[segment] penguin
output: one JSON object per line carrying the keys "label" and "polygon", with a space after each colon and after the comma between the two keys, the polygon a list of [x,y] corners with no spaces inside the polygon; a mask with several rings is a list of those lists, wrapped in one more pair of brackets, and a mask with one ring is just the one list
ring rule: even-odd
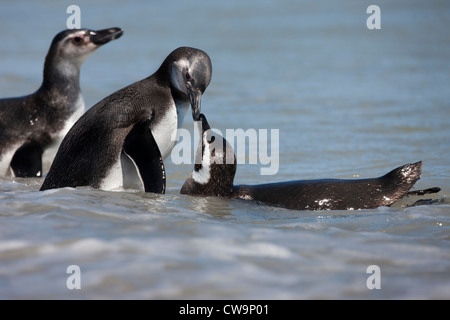
{"label": "penguin", "polygon": [[[212,131],[205,116],[200,114],[202,143],[198,147],[194,169],[181,188],[180,194],[202,196],[216,196],[256,201],[263,204],[297,210],[347,210],[368,209],[391,205],[398,200],[404,197],[420,177],[422,165],[421,161],[401,166],[378,178],[358,179],[333,179],[303,180],[280,182],[255,185],[233,185],[236,171],[236,159],[233,148],[223,137]],[[412,191],[416,194],[422,194],[438,192],[440,188],[431,188],[420,192]]]}
{"label": "penguin", "polygon": [[164,162],[175,144],[177,129],[181,127],[190,104],[192,108],[192,118],[198,121],[201,110],[201,98],[211,80],[212,66],[210,58],[204,51],[189,47],[179,47],[169,54],[157,71],[150,76],[115,92],[92,107],[75,123],[62,142],[49,171],[40,190],[68,187],[88,186],[103,190],[111,190],[130,187],[143,189],[147,192],[165,193],[165,175]]}
{"label": "penguin", "polygon": [[[112,40],[120,38],[123,33],[121,28],[110,28],[96,31],[87,29],[71,29],[60,32],[54,37],[45,60],[42,84],[38,90],[32,94],[20,97],[0,99],[0,176],[31,177],[41,177],[43,173],[42,169],[43,155],[46,151],[56,150],[65,135],[78,118],[84,113],[85,105],[80,89],[79,78],[81,65],[96,49]],[[55,153],[44,156],[51,161]]]}

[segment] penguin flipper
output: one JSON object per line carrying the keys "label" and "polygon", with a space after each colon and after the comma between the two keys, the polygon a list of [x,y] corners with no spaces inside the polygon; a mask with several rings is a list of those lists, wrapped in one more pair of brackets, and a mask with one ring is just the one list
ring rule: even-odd
{"label": "penguin flipper", "polygon": [[166,185],[166,178],[165,169],[161,154],[158,146],[150,129],[150,120],[146,120],[135,125],[125,139],[123,147],[123,151],[133,160],[137,167],[145,189],[145,192],[150,192],[164,194]]}
{"label": "penguin flipper", "polygon": [[30,141],[21,146],[15,153],[13,157],[10,165],[16,177],[28,178],[31,177],[42,177],[42,157],[44,150],[41,144],[33,141]]}

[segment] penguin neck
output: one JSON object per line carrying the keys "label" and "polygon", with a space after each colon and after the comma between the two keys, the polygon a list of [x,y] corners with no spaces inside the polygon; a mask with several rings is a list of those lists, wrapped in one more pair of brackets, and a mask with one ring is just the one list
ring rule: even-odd
{"label": "penguin neck", "polygon": [[157,83],[162,87],[169,88],[171,95],[176,107],[177,111],[177,119],[178,123],[176,127],[181,128],[187,111],[189,107],[190,103],[188,96],[175,87],[170,79],[171,75],[170,73],[171,67],[171,61],[166,60],[156,72],[155,71],[154,77]]}
{"label": "penguin neck", "polygon": [[236,170],[236,164],[210,164],[208,160],[208,163],[196,164],[190,178],[191,189],[194,190],[193,194],[201,194],[207,196],[232,197],[234,189],[233,183]]}
{"label": "penguin neck", "polygon": [[229,197],[233,197],[234,191],[234,186],[227,183],[223,185],[223,182],[220,178],[216,180],[217,179],[212,179],[206,183],[199,183],[194,175],[196,173],[191,173],[190,177],[186,180],[182,187],[180,191],[181,194],[195,195],[208,196]]}
{"label": "penguin neck", "polygon": [[173,60],[172,60],[169,55],[159,68],[153,75],[154,76],[158,84],[162,87],[170,88],[171,93],[173,98],[177,105],[184,105],[189,104],[189,99],[186,93],[182,92],[173,85],[171,79],[171,72],[173,64]]}
{"label": "penguin neck", "polygon": [[77,100],[80,94],[80,87],[79,83],[80,75],[80,64],[62,59],[52,59],[47,56],[44,68],[43,81],[40,90],[42,92],[54,94],[58,93],[66,97],[70,100]]}

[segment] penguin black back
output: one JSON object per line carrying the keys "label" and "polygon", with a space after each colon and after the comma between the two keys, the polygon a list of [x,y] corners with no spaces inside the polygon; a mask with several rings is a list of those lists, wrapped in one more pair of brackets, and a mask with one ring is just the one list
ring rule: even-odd
{"label": "penguin black back", "polygon": [[360,179],[332,179],[302,180],[256,185],[241,185],[235,187],[235,197],[248,200],[254,200],[271,205],[300,210],[345,210],[368,209],[383,206],[389,206],[405,196],[409,190],[420,177],[422,162],[409,164],[396,168],[387,174],[378,178]]}

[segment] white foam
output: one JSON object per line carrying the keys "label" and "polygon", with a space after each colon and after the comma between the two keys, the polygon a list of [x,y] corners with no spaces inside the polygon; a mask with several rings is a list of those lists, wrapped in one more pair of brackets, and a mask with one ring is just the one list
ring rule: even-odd
{"label": "white foam", "polygon": [[3,252],[12,250],[16,250],[24,248],[25,248],[30,245],[29,244],[27,241],[21,240],[11,240],[7,241],[4,241],[0,242],[0,252]]}

